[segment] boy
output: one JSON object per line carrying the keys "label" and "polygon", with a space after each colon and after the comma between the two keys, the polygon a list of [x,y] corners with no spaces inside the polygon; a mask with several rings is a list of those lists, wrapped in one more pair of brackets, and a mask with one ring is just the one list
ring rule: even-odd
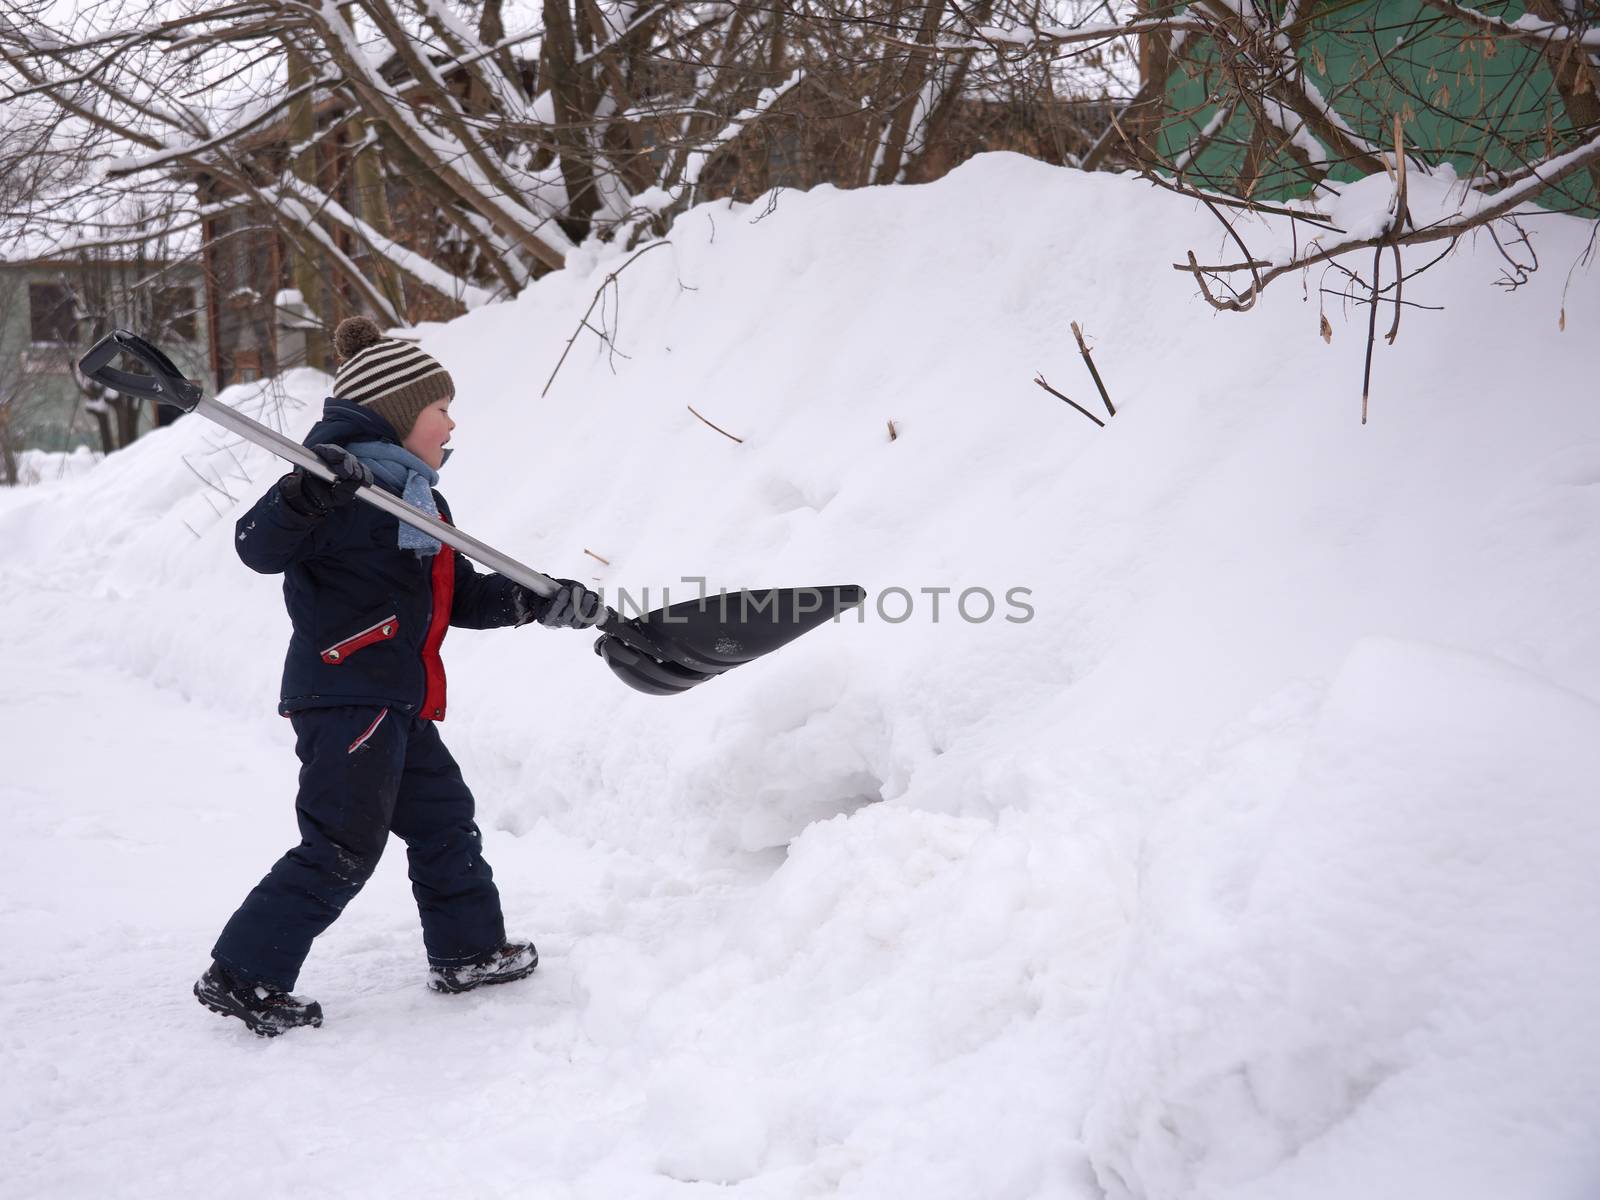
{"label": "boy", "polygon": [[596,623],[604,612],[599,596],[569,579],[548,600],[497,574],[482,575],[447,545],[364,503],[352,503],[359,485],[379,485],[447,521],[450,511],[432,485],[448,454],[454,382],[441,364],[413,345],[387,338],[365,317],[341,322],[333,339],[342,361],[326,410],[305,441],[338,478],[331,484],[299,469],[283,477],[238,521],[235,547],[244,564],[261,573],[284,573],[284,598],[293,627],[278,710],[293,721],[301,767],[296,810],[302,841],[279,860],[228,922],[212,951],[214,962],[193,989],[201,1003],[267,1037],[322,1020],[319,1004],[290,994],[314,938],[331,924],[372,874],[391,830],[405,841],[434,990],[451,993],[526,977],[538,963],[532,942],[507,940],[498,895],[474,819],[474,800],[436,729],[445,714],[445,676],[438,652],[448,625],[483,628],[528,624],[580,628]]}

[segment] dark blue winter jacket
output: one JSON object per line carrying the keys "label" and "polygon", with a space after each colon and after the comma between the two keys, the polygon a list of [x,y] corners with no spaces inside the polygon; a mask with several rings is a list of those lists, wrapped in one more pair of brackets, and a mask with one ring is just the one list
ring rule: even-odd
{"label": "dark blue winter jacket", "polygon": [[[385,706],[431,720],[444,719],[445,677],[438,651],[448,625],[484,629],[516,624],[529,618],[527,600],[519,601],[520,586],[499,574],[480,574],[448,545],[428,558],[398,547],[398,519],[357,500],[322,518],[304,516],[285,503],[276,484],[237,522],[235,547],[243,563],[260,573],[284,573],[283,591],[292,626],[278,710],[284,714],[309,708],[343,705]],[[328,399],[322,418],[307,435],[305,445],[381,440],[398,443],[394,430],[381,416],[348,401]],[[435,490],[441,517],[449,521],[449,508]]]}

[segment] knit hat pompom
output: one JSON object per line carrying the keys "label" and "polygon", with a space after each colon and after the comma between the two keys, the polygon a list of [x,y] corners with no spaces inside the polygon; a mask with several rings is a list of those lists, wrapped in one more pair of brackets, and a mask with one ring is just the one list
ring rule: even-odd
{"label": "knit hat pompom", "polygon": [[347,362],[361,352],[382,340],[382,332],[375,322],[363,315],[342,320],[334,332],[334,345],[341,361]]}

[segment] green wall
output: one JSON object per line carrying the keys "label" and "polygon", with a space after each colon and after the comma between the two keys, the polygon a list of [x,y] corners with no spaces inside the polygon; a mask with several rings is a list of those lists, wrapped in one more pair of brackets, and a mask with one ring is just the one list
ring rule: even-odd
{"label": "green wall", "polygon": [[[1306,75],[1357,134],[1390,148],[1394,113],[1401,112],[1408,151],[1431,163],[1450,162],[1465,176],[1480,159],[1491,169],[1510,170],[1565,145],[1570,126],[1548,68],[1536,47],[1504,38],[1491,39],[1416,0],[1338,0],[1315,8],[1297,55]],[[1183,153],[1220,109],[1213,98],[1230,90],[1214,41],[1191,41],[1169,82],[1167,94],[1171,118],[1158,140],[1159,151],[1169,160]],[[1222,128],[1219,141],[1197,156],[1188,177],[1198,185],[1230,192],[1239,190],[1253,123],[1236,113]],[[1252,194],[1265,200],[1304,196],[1310,191],[1303,172],[1287,153],[1278,152],[1267,160]],[[1555,209],[1600,213],[1592,176],[1580,172],[1546,193],[1540,204]],[[1524,14],[1523,3],[1478,4],[1481,10],[1511,21]],[[1350,181],[1360,174],[1341,164],[1329,174],[1334,181]],[[1261,0],[1281,17],[1285,0]]]}
{"label": "green wall", "polygon": [[[86,445],[98,451],[102,446],[95,416],[83,409],[83,398],[71,371],[71,362],[88,347],[80,341],[70,345],[33,343],[28,284],[33,283],[58,283],[71,278],[76,265],[0,263],[0,399],[15,394],[15,421],[21,436],[19,448],[58,451]],[[196,378],[210,378],[204,284],[198,269],[183,268],[164,271],[164,282],[194,288],[198,310],[195,316],[195,337],[191,340],[166,340],[166,347],[180,365]],[[130,285],[148,276],[148,268],[137,273],[127,272],[125,282]],[[154,414],[149,412],[141,422],[141,432],[154,426]]]}

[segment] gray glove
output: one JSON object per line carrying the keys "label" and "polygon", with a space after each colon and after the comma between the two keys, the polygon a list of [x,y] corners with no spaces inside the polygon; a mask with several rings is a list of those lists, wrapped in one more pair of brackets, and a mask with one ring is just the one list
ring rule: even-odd
{"label": "gray glove", "polygon": [[345,447],[327,442],[310,447],[311,451],[326,463],[335,477],[335,481],[332,486],[335,492],[344,494],[346,504],[359,486],[373,486],[374,478],[370,468]]}
{"label": "gray glove", "polygon": [[557,578],[558,590],[550,597],[539,597],[525,588],[523,597],[532,619],[549,628],[588,628],[600,623],[606,615],[606,606],[599,595],[573,580]]}
{"label": "gray glove", "polygon": [[345,447],[324,443],[310,447],[311,451],[327,464],[336,479],[331,483],[300,468],[281,479],[279,487],[286,503],[304,516],[322,518],[336,508],[350,504],[360,486],[373,486],[374,478],[370,469]]}

